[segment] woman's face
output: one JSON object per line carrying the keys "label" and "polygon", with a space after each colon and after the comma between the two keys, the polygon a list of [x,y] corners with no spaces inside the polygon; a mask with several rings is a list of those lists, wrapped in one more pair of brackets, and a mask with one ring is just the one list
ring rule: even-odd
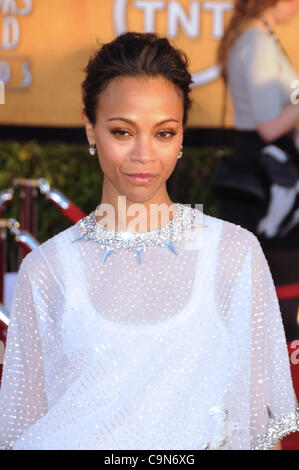
{"label": "woman's face", "polygon": [[[161,76],[156,77],[120,77],[113,79],[99,97],[95,126],[92,126],[85,116],[86,130],[89,142],[97,147],[99,161],[104,177],[105,194],[111,201],[115,200],[115,196],[122,195],[135,202],[144,202],[152,199],[159,200],[159,194],[165,194],[166,181],[171,174],[176,164],[183,138],[183,101],[174,84]],[[133,175],[152,174],[152,178],[144,178]]]}
{"label": "woman's face", "polygon": [[296,13],[299,7],[299,0],[282,0],[284,1],[279,1],[275,7],[274,8],[274,13],[275,21],[278,23],[283,23],[291,21]]}

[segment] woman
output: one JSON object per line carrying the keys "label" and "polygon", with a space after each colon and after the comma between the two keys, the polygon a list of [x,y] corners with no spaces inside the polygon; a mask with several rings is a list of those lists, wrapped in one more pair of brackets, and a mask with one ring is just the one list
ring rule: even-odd
{"label": "woman", "polygon": [[294,130],[299,122],[299,106],[292,103],[290,95],[295,95],[294,86],[299,77],[290,60],[274,31],[275,25],[290,22],[299,7],[299,0],[236,0],[232,17],[221,42],[218,55],[222,76],[229,88],[232,97],[236,132],[236,159],[234,167],[236,172],[235,178],[240,180],[240,172],[251,187],[250,193],[245,194],[247,182],[243,183],[244,199],[241,193],[237,199],[224,192],[219,199],[219,217],[240,225],[255,233],[264,248],[298,248],[299,222],[298,214],[299,202],[299,155],[294,143]]}
{"label": "woman", "polygon": [[[190,106],[190,75],[186,56],[166,39],[153,34],[125,33],[104,46],[90,59],[83,84],[84,118],[91,155],[97,154],[104,177],[101,202],[95,210],[76,224],[48,240],[26,257],[20,268],[8,334],[1,396],[0,433],[2,447],[18,449],[248,449],[277,447],[282,436],[297,429],[297,405],[291,381],[288,357],[279,309],[270,272],[256,237],[245,229],[170,200],[165,184],[182,154],[182,140]],[[163,210],[153,217],[158,204]]]}

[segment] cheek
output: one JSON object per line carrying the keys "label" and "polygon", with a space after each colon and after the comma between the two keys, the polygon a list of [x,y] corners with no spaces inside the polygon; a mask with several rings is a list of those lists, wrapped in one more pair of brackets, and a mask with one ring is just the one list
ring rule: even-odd
{"label": "cheek", "polygon": [[[171,174],[175,167],[178,161],[178,155],[180,151],[180,144],[176,141],[162,149],[160,149],[160,155],[159,161],[160,161],[165,173],[167,174],[167,177]],[[181,138],[180,137],[179,142],[181,142]]]}
{"label": "cheek", "polygon": [[172,158],[168,158],[166,162],[165,163],[165,172],[167,176],[167,178],[170,176],[174,169],[178,161],[177,156],[179,152],[177,152]]}
{"label": "cheek", "polygon": [[99,152],[99,163],[102,170],[103,174],[115,175],[119,172],[119,168],[122,166],[123,160],[117,153],[113,152],[113,148],[109,153]]}
{"label": "cheek", "polygon": [[127,149],[123,146],[116,143],[114,139],[112,139],[110,135],[106,133],[101,134],[103,135],[97,135],[97,143],[99,158],[100,163],[102,167],[106,168],[110,168],[110,169],[119,167],[124,161],[127,153]]}

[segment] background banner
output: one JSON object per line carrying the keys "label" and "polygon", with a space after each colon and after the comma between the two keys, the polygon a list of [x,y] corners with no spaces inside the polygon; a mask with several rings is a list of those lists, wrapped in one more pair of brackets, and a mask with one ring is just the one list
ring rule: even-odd
{"label": "background banner", "polygon": [[[171,39],[189,55],[195,86],[192,92],[194,103],[189,122],[189,127],[218,127],[221,123],[221,110],[223,95],[223,89],[216,64],[216,50],[233,5],[231,1],[147,0],[0,0],[0,80],[4,82],[5,104],[0,106],[0,124],[15,125],[82,127],[80,84],[83,78],[83,69],[89,57],[97,48],[97,43],[110,41],[117,35],[125,31],[156,32]],[[299,29],[299,16],[290,24],[278,28],[277,32],[293,60],[295,68],[299,69],[298,33]],[[227,125],[231,124],[231,105],[228,109]]]}

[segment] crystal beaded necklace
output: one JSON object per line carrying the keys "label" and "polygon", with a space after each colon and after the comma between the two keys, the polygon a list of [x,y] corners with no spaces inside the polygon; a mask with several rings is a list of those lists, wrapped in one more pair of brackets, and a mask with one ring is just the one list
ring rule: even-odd
{"label": "crystal beaded necklace", "polygon": [[87,240],[92,240],[100,244],[104,251],[102,262],[104,264],[109,255],[122,249],[134,251],[137,256],[138,263],[141,264],[141,253],[151,246],[162,246],[167,248],[176,255],[178,255],[173,243],[184,230],[189,229],[193,229],[199,226],[203,227],[203,225],[195,221],[195,209],[176,202],[176,211],[174,217],[170,222],[151,231],[145,232],[114,231],[108,229],[96,221],[96,213],[98,208],[75,224],[81,229],[80,237],[72,241],[73,242],[84,239]]}

